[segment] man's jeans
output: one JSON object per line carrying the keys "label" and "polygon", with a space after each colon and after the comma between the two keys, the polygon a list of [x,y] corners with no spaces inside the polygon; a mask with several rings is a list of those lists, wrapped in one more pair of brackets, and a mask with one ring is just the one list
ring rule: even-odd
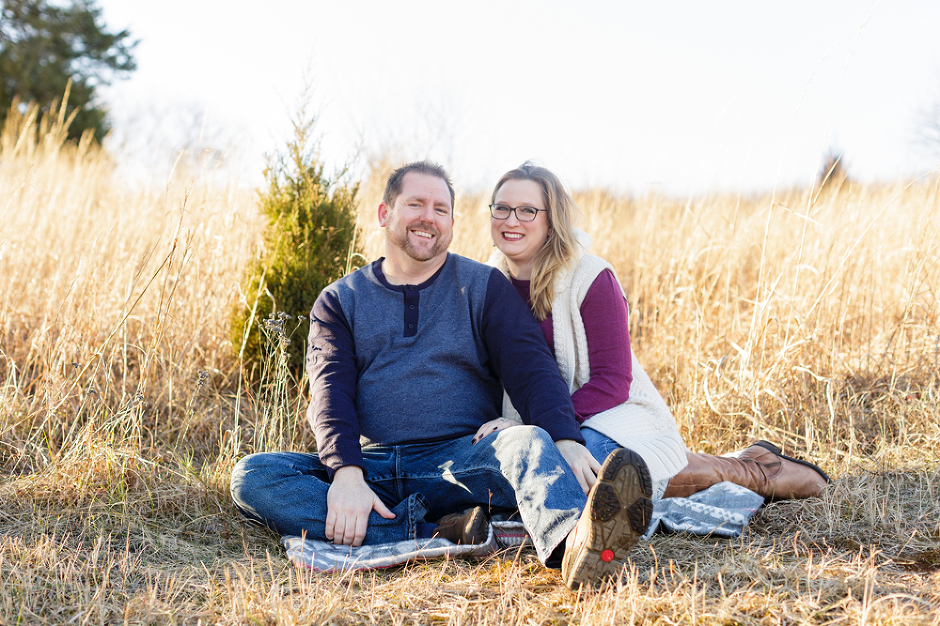
{"label": "man's jeans", "polygon": [[[397,516],[389,521],[372,511],[364,543],[375,544],[414,539],[418,523],[435,521],[445,515],[479,505],[492,512],[518,509],[543,564],[576,525],[587,498],[548,433],[537,427],[523,426],[501,430],[471,445],[472,435],[451,441],[393,446],[370,446],[363,449],[365,477],[370,487]],[[317,455],[290,452],[256,453],[241,460],[232,471],[231,492],[237,507],[246,516],[283,535],[301,535],[323,541],[327,506],[328,476]]]}

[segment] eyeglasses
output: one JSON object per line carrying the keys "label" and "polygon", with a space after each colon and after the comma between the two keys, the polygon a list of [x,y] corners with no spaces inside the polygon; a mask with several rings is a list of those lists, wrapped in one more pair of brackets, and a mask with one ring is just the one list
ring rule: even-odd
{"label": "eyeglasses", "polygon": [[539,211],[547,211],[547,209],[539,209],[534,207],[528,206],[511,207],[501,204],[490,204],[489,207],[493,218],[501,220],[505,220],[509,218],[510,214],[514,213],[517,219],[521,222],[530,222],[536,219]]}

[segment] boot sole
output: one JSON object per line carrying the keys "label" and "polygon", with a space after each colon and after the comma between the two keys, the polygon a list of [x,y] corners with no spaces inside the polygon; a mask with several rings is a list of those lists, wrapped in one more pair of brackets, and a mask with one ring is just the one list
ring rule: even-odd
{"label": "boot sole", "polygon": [[780,448],[773,444],[765,440],[760,440],[750,445],[758,446],[763,448],[786,460],[808,467],[812,469],[822,476],[827,484],[831,484],[833,482],[830,478],[821,468],[814,464],[804,460],[791,457],[783,454]]}
{"label": "boot sole", "polygon": [[620,574],[628,553],[636,544],[649,527],[653,508],[651,499],[652,483],[647,466],[640,456],[628,449],[617,449],[605,460],[596,482],[589,494],[584,514],[589,516],[589,530],[587,538],[580,544],[566,551],[562,566],[562,575],[566,586],[575,590],[583,585],[596,586],[611,578]]}

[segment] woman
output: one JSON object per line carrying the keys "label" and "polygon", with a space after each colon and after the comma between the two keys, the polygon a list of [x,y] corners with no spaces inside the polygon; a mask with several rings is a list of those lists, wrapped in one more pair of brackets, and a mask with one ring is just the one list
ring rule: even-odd
{"label": "woman", "polygon": [[[601,258],[586,253],[591,240],[572,225],[577,206],[558,178],[546,169],[528,162],[505,174],[498,182],[491,197],[491,234],[497,250],[489,261],[505,273],[528,304],[540,324],[572,394],[572,399],[589,452],[601,463],[615,448],[630,448],[646,462],[653,485],[652,500],[688,496],[726,480],[756,492],[767,500],[819,496],[830,479],[816,465],[782,455],[776,446],[759,440],[735,459],[688,452],[668,407],[630,349],[627,302],[612,267]],[[505,398],[503,419],[481,426],[478,438],[517,422],[519,416]]]}

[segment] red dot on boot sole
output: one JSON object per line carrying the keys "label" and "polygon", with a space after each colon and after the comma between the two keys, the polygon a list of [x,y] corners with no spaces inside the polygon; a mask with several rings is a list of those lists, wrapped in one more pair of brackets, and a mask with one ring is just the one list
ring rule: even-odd
{"label": "red dot on boot sole", "polygon": [[605,549],[600,555],[602,560],[606,562],[609,562],[613,560],[615,556],[613,551],[609,549]]}

